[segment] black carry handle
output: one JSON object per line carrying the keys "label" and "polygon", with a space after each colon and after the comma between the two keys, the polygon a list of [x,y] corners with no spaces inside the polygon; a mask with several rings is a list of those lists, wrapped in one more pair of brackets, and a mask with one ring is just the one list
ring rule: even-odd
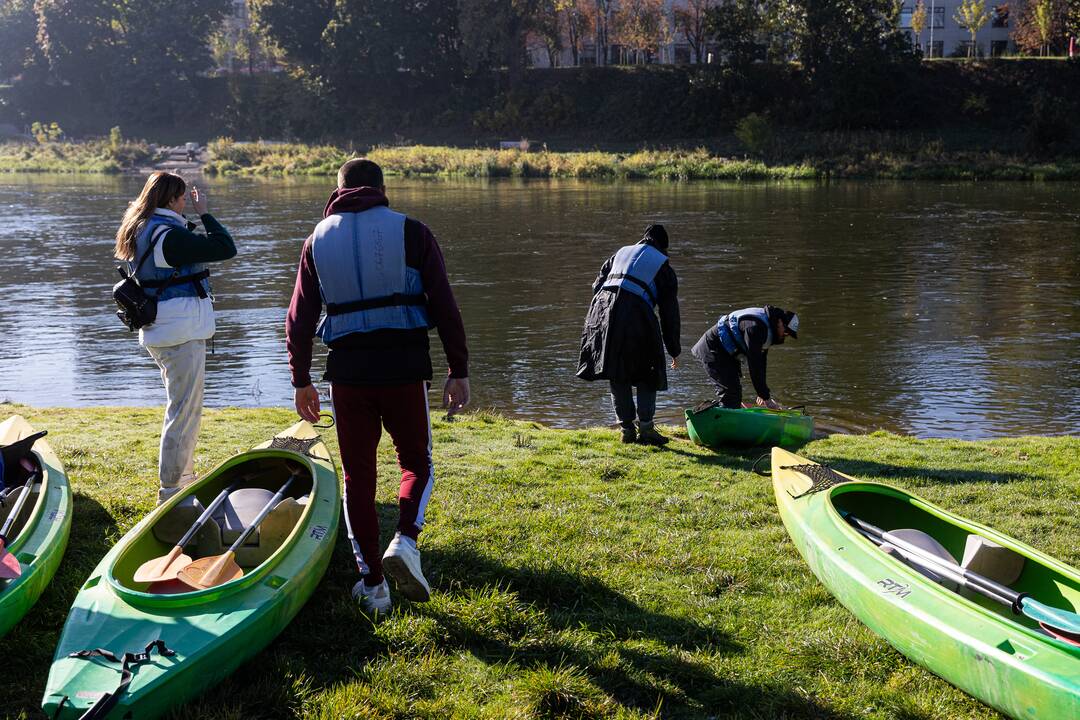
{"label": "black carry handle", "polygon": [[[168,657],[173,657],[176,653],[165,645],[164,641],[159,639],[147,645],[144,651],[140,653],[125,652],[122,659],[106,649],[87,650],[71,653],[68,657],[79,658],[101,657],[108,661],[121,664],[121,680],[117,688],[111,692],[105,692],[78,720],[103,720],[117,704],[121,695],[125,693],[133,677],[131,668],[151,661],[151,651],[156,648],[161,656]],[[59,705],[57,711],[57,715],[67,700],[66,695]]]}

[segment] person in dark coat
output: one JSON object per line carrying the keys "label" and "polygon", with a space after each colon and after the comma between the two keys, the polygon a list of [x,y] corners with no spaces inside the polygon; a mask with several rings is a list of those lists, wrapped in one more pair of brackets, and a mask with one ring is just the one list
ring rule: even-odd
{"label": "person in dark coat", "polygon": [[742,403],[741,357],[746,357],[752,383],[757,393],[756,405],[773,409],[780,409],[780,404],[773,396],[766,382],[767,354],[770,347],[784,343],[785,337],[798,338],[799,318],[795,312],[772,306],[765,306],[734,311],[723,316],[706,332],[692,348],[692,355],[700,362],[715,386],[717,396],[724,408],[740,408]]}
{"label": "person in dark coat", "polygon": [[[608,380],[614,409],[622,428],[622,442],[659,445],[669,441],[654,428],[656,393],[667,389],[665,346],[672,358],[671,369],[677,368],[681,350],[677,276],[668,261],[668,235],[663,225],[651,225],[637,244],[624,247],[604,263],[593,285],[593,298],[585,321],[577,376],[585,380]],[[634,388],[637,388],[637,407],[634,403]],[[638,420],[637,429],[634,424],[635,414]]]}

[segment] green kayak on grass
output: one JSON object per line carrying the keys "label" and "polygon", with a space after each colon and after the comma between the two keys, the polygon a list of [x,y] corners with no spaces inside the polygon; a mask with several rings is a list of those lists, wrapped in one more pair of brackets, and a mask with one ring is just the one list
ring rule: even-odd
{"label": "green kayak on grass", "polygon": [[1060,720],[1080,717],[1080,645],[1051,635],[1030,619],[997,602],[957,586],[902,559],[894,547],[888,553],[853,527],[841,513],[857,518],[940,557],[949,557],[969,570],[1066,612],[1080,611],[1080,572],[1014,539],[946,511],[900,489],[876,483],[861,482],[776,447],[772,452],[772,479],[776,499],[786,530],[815,575],[849,611],[908,658],[999,711],[1018,719]]}
{"label": "green kayak on grass", "polygon": [[[23,573],[17,578],[0,581],[0,638],[26,615],[53,578],[63,556],[70,535],[72,503],[70,487],[61,462],[45,440],[38,438],[29,449],[32,460],[42,470],[42,479],[34,485],[10,532],[11,545],[8,549],[20,563]],[[0,446],[9,446],[36,433],[24,418],[16,415],[0,424]],[[29,475],[18,476],[18,465],[9,460],[4,465],[8,490],[29,480]],[[8,502],[0,503],[0,525],[14,508],[17,491],[8,496]]]}
{"label": "green kayak on grass", "polygon": [[[117,698],[107,717],[137,720],[156,717],[215,685],[272,641],[294,617],[314,591],[328,566],[336,538],[341,507],[338,476],[327,449],[310,423],[300,422],[257,448],[231,458],[137,523],[100,562],[78,593],[59,640],[41,706],[49,718],[79,718],[109,693]],[[233,491],[184,551],[193,559],[220,554],[241,535],[252,506],[259,510],[290,475],[294,477],[286,497],[277,503],[236,555],[244,576],[208,590],[193,590],[176,581],[147,584],[133,581],[134,573],[144,562],[167,554],[200,513],[227,487]],[[144,657],[131,658],[131,684],[119,691],[124,653],[145,653]],[[102,648],[113,657],[88,652]]]}
{"label": "green kayak on grass", "polygon": [[711,406],[699,411],[690,409],[685,411],[687,429],[691,439],[698,444],[710,447],[729,446],[798,446],[809,441],[813,432],[813,418],[794,410],[772,410],[758,407],[741,409],[731,409],[715,406]]}

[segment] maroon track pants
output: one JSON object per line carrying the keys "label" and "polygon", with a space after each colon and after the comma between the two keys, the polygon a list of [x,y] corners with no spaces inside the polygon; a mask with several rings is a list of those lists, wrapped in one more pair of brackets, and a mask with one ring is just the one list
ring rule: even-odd
{"label": "maroon track pants", "polygon": [[369,587],[381,583],[383,576],[379,537],[379,523],[376,508],[377,449],[383,425],[390,435],[395,447],[402,476],[399,494],[399,532],[416,540],[421,529],[434,481],[431,453],[431,430],[426,382],[417,382],[404,385],[384,386],[359,386],[332,384],[331,393],[344,475],[344,506],[349,537],[358,567]]}

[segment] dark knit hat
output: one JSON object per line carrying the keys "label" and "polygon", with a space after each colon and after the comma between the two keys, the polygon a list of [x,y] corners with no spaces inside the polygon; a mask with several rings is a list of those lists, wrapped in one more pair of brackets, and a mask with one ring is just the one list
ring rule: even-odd
{"label": "dark knit hat", "polygon": [[643,240],[647,241],[659,250],[667,250],[669,245],[669,239],[665,227],[661,224],[654,224],[647,227],[643,236]]}

